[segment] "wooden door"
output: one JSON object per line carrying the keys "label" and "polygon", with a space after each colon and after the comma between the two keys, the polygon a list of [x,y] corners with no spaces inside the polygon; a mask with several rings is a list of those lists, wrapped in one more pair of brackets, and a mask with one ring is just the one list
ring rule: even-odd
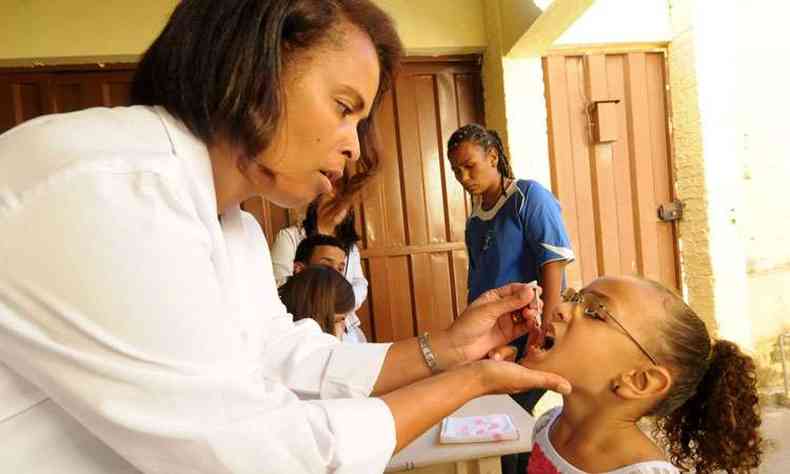
{"label": "wooden door", "polygon": [[86,69],[90,66],[77,66],[63,69],[49,68],[45,70],[25,69],[12,69],[0,70],[0,133],[5,131],[27,120],[46,114],[70,112],[93,107],[102,106],[108,107],[128,105],[130,88],[134,69],[134,65],[124,65],[115,70],[107,71]]}
{"label": "wooden door", "polygon": [[[676,230],[674,222],[663,222],[658,217],[657,207],[674,199],[667,99],[665,57],[662,52],[635,52],[624,54],[557,55],[545,57],[543,61],[548,117],[552,186],[563,207],[563,214],[577,258],[567,271],[569,284],[578,288],[600,275],[637,274],[657,280],[670,287],[680,288]],[[595,119],[591,105],[597,101],[616,101],[611,118],[616,141],[597,143],[594,135]]]}
{"label": "wooden door", "polygon": [[446,158],[446,143],[453,131],[469,121],[483,122],[480,67],[476,59],[459,62],[435,60],[430,62],[406,62],[392,92],[383,101],[379,125],[384,152],[380,174],[366,192],[358,215],[364,234],[362,254],[370,284],[370,295],[360,315],[365,331],[377,341],[395,341],[447,327],[466,305],[467,258],[464,241],[465,220],[469,210],[464,192],[455,179]]}

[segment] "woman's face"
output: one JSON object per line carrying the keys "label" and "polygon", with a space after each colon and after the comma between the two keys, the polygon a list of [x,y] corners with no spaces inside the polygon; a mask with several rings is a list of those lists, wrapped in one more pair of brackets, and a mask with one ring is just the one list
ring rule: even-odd
{"label": "woman's face", "polygon": [[469,141],[464,141],[449,156],[451,166],[457,180],[468,193],[475,195],[481,195],[492,187],[500,184],[500,175],[497,169],[497,156],[493,150],[487,151],[481,146]]}
{"label": "woman's face", "polygon": [[348,162],[357,160],[361,152],[357,128],[360,121],[368,117],[379,86],[379,64],[375,48],[367,35],[351,25],[338,28],[343,33],[339,41],[329,40],[327,44],[297,55],[283,70],[284,112],[272,145],[255,159],[263,168],[268,179],[255,180],[255,193],[280,206],[290,208],[305,205],[322,193],[333,191],[333,183],[341,177]]}
{"label": "woman's face", "polygon": [[[526,357],[520,362],[527,367],[555,373],[566,377],[574,388],[574,392],[594,394],[610,390],[611,380],[619,374],[651,364],[648,358],[605,312],[615,316],[635,339],[648,348],[656,346],[650,336],[655,334],[659,318],[666,317],[660,309],[662,304],[660,296],[655,290],[637,279],[622,277],[604,277],[596,280],[581,291],[582,302],[564,302],[556,306],[551,315],[544,315],[543,328],[551,340],[549,350],[541,350],[530,346]],[[597,304],[604,304],[606,312],[597,310]]]}

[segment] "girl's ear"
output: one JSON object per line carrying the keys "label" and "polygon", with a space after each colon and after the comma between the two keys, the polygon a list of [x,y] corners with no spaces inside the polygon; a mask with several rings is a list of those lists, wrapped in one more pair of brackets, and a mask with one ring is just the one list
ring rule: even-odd
{"label": "girl's ear", "polygon": [[650,398],[660,398],[666,395],[672,384],[672,375],[667,369],[661,366],[650,365],[642,368],[630,371],[619,375],[613,385],[613,390],[617,396],[626,399],[636,400]]}

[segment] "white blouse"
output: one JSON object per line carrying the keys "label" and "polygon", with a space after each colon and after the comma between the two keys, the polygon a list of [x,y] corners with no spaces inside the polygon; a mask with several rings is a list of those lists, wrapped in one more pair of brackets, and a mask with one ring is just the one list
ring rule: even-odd
{"label": "white blouse", "polygon": [[42,472],[271,473],[381,473],[395,448],[394,420],[385,403],[367,396],[372,390],[390,345],[384,344],[341,344],[308,319],[294,324],[278,298],[266,241],[255,219],[235,206],[224,211],[219,222],[207,147],[162,108],[139,107],[96,109],[35,119],[0,136],[0,440],[0,464],[5,472],[28,473]]}
{"label": "white blouse", "polygon": [[[271,253],[274,275],[278,287],[283,285],[288,278],[293,275],[293,265],[298,245],[307,237],[303,227],[292,226],[280,230],[272,246]],[[355,310],[359,309],[367,297],[368,289],[368,282],[362,269],[361,258],[358,248],[354,243],[349,252],[346,269],[344,275],[352,286],[355,298]],[[367,342],[366,336],[361,329],[361,323],[354,310],[347,315],[345,322],[347,333],[344,342]]]}

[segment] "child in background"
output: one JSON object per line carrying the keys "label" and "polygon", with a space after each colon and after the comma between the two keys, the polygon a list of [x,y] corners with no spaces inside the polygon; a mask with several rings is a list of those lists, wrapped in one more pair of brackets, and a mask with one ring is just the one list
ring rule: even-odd
{"label": "child in background", "polygon": [[345,319],[347,314],[354,310],[355,305],[354,292],[349,282],[333,268],[321,265],[315,265],[306,268],[288,279],[278,290],[280,298],[295,321],[307,318],[312,318],[317,322],[324,332],[331,334],[340,339],[345,332]]}
{"label": "child in background", "polygon": [[320,234],[316,234],[301,241],[297,247],[293,263],[293,274],[297,274],[304,269],[312,265],[323,265],[334,269],[341,274],[345,273],[347,262],[347,256],[345,248],[340,240],[334,237]]}
{"label": "child in background", "polygon": [[[356,307],[348,315],[346,322],[346,333],[342,339],[349,342],[367,342],[367,338],[361,328],[361,322],[355,312],[364,303],[368,293],[368,282],[363,271],[360,254],[357,243],[360,239],[354,226],[354,215],[352,207],[353,198],[358,191],[357,187],[352,183],[342,185],[343,191],[340,196],[334,193],[321,195],[308,206],[305,217],[301,225],[293,226],[282,229],[277,235],[271,249],[271,255],[275,279],[278,286],[282,285],[293,273],[297,247],[304,239],[317,235],[326,235],[334,237],[340,241],[347,256],[345,269],[342,273],[351,284],[355,295]],[[353,181],[354,177],[346,179]]]}
{"label": "child in background", "polygon": [[[527,367],[552,372],[567,378],[573,387],[572,393],[564,397],[564,405],[545,413],[536,424],[533,437],[534,445],[527,472],[531,474],[601,472],[636,474],[672,474],[693,469],[696,473],[711,473],[715,471],[744,472],[758,467],[761,455],[760,420],[754,362],[733,343],[725,340],[712,340],[703,321],[675,294],[658,283],[635,277],[601,277],[578,293],[570,289],[562,296],[565,301],[544,315],[540,337],[531,339],[527,356],[520,362]],[[640,418],[655,416],[655,437],[661,448],[636,426]]]}

